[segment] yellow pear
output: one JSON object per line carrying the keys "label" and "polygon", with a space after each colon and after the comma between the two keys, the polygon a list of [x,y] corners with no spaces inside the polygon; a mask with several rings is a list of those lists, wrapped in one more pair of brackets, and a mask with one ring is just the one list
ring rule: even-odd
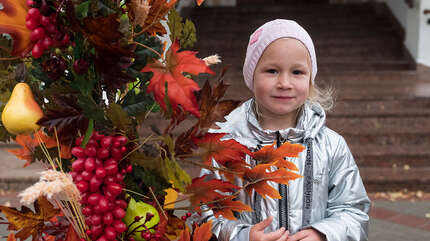
{"label": "yellow pear", "polygon": [[35,100],[28,84],[24,83],[18,83],[14,88],[12,92],[11,96],[2,113],[2,122],[5,127],[9,133],[17,135],[20,134],[30,134],[36,131],[40,128],[36,123],[43,117],[43,113],[41,109]]}

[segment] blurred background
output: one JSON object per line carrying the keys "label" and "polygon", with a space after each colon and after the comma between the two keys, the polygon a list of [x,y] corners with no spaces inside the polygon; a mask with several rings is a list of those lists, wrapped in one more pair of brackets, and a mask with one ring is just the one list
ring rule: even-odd
{"label": "blurred background", "polygon": [[[252,96],[243,82],[242,67],[249,36],[257,27],[268,21],[278,18],[293,19],[305,28],[313,39],[316,49],[318,65],[317,83],[322,86],[333,86],[336,91],[335,109],[328,114],[327,126],[344,136],[352,151],[372,202],[369,241],[398,240],[422,241],[430,240],[430,52],[430,0],[218,0],[208,0],[200,7],[194,6],[195,1],[182,0],[178,6],[182,16],[191,19],[196,25],[198,42],[192,49],[198,51],[201,58],[218,53],[222,58],[223,63],[215,67],[218,71],[228,66],[226,78],[231,85],[225,98],[245,101]],[[15,194],[38,180],[40,167],[34,164],[22,169],[24,163],[5,150],[19,147],[12,144],[0,144],[0,205],[20,206]],[[186,167],[193,177],[198,175],[198,168]],[[6,225],[0,225],[0,235],[7,234]],[[160,123],[154,118],[152,123]]]}

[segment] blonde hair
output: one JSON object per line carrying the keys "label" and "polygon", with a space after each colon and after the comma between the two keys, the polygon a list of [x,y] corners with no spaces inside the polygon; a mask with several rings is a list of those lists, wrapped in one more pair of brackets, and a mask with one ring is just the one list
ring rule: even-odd
{"label": "blonde hair", "polygon": [[319,104],[326,111],[330,111],[333,109],[335,100],[334,97],[335,91],[334,86],[330,84],[324,87],[322,87],[318,86],[315,82],[310,81],[310,85],[309,92],[308,101]]}

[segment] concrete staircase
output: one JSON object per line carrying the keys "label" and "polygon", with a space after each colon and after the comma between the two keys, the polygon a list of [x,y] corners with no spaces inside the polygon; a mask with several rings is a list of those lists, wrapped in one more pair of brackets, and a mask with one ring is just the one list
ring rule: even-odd
{"label": "concrete staircase", "polygon": [[251,94],[244,85],[241,71],[249,35],[259,26],[265,22],[278,18],[294,19],[309,31],[316,46],[319,70],[316,81],[321,84],[334,86],[337,92],[336,106],[333,112],[329,113],[327,125],[345,137],[355,157],[368,191],[422,190],[430,190],[430,69],[422,66],[417,66],[403,46],[403,38],[402,30],[392,18],[386,5],[381,3],[332,5],[328,4],[274,4],[260,5],[256,4],[225,8],[206,8],[184,9],[188,16],[196,24],[198,43],[192,48],[199,50],[199,56],[204,57],[216,53],[223,57],[223,64],[231,66],[226,76],[232,85],[226,94],[227,98],[243,100],[250,98]]}

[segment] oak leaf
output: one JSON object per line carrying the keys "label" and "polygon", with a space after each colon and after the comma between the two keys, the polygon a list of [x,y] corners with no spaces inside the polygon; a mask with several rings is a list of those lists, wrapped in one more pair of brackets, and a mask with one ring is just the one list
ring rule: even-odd
{"label": "oak leaf", "polygon": [[147,32],[152,35],[158,34],[157,33],[162,35],[167,33],[165,28],[163,26],[160,21],[162,20],[166,20],[165,16],[166,16],[170,9],[175,6],[177,0],[170,0],[168,3],[167,0],[148,0],[150,5],[150,8],[145,20],[144,26],[141,27],[143,27],[145,32]]}
{"label": "oak leaf", "polygon": [[225,133],[207,133],[206,135],[200,138],[194,138],[194,143],[203,148],[203,158],[204,164],[208,165],[212,165],[212,159],[216,160],[220,165],[224,166],[226,162],[231,161],[241,162],[245,158],[245,154],[251,155],[252,154],[246,147],[242,145],[238,142],[232,139],[222,141],[221,138],[225,136]]}
{"label": "oak leaf", "polygon": [[178,42],[176,41],[166,53],[166,63],[157,60],[153,63],[147,65],[140,71],[145,72],[153,72],[153,75],[148,86],[147,91],[154,94],[155,99],[165,111],[166,109],[166,104],[164,100],[167,84],[167,93],[172,109],[176,109],[179,104],[184,110],[189,112],[197,117],[200,117],[197,101],[194,92],[199,90],[198,84],[193,80],[184,76],[184,73],[195,75],[202,73],[214,74],[214,72],[200,59],[194,55],[198,52],[188,51],[184,51],[178,52],[180,47]]}
{"label": "oak leaf", "polygon": [[145,24],[146,19],[151,8],[150,4],[149,6],[149,1],[151,0],[131,0],[129,4],[133,18],[133,24],[136,25],[144,26]]}
{"label": "oak leaf", "polygon": [[217,179],[213,179],[208,181],[205,179],[207,175],[202,175],[204,176],[198,177],[193,179],[191,184],[186,188],[186,193],[192,195],[190,198],[190,201],[193,206],[197,206],[203,203],[209,202],[214,200],[223,198],[224,196],[218,192],[230,193],[234,192],[236,188],[237,189],[241,188],[229,182]]}
{"label": "oak leaf", "polygon": [[10,55],[16,56],[23,55],[31,49],[30,30],[26,27],[26,23],[25,18],[27,15],[28,8],[26,4],[27,0],[2,0],[1,4],[3,7],[0,11],[0,33],[5,33],[10,34],[13,39],[13,49]]}
{"label": "oak leaf", "polygon": [[292,144],[288,142],[284,142],[279,148],[274,148],[275,144],[269,145],[263,147],[257,151],[252,153],[253,159],[262,164],[272,163],[276,162],[276,166],[280,168],[284,167],[294,171],[298,171],[298,169],[294,163],[285,160],[285,157],[297,157],[300,152],[304,150],[303,146],[299,144]]}
{"label": "oak leaf", "polygon": [[252,168],[247,170],[244,175],[244,179],[248,182],[245,188],[249,196],[253,195],[252,194],[252,190],[254,190],[264,198],[268,196],[272,198],[278,199],[282,198],[277,190],[268,184],[267,181],[271,181],[280,184],[288,184],[289,181],[302,177],[302,176],[296,173],[289,171],[284,168],[279,169],[274,171],[268,172],[266,170],[271,168],[275,163],[270,163],[268,164],[260,164]]}
{"label": "oak leaf", "polygon": [[250,212],[254,210],[248,205],[247,205],[240,201],[235,201],[233,196],[223,200],[210,205],[209,205],[214,212],[214,214],[217,218],[221,215],[225,218],[231,220],[236,220],[236,218],[233,213],[232,211],[241,212],[246,211]]}
{"label": "oak leaf", "polygon": [[34,205],[35,212],[23,205],[20,212],[15,208],[11,208],[4,206],[0,206],[0,211],[5,215],[9,222],[8,230],[14,230],[19,231],[14,235],[21,240],[25,240],[32,235],[32,241],[37,241],[39,237],[46,228],[45,223],[60,213],[60,209],[55,209],[53,205],[43,196],[40,196]]}

